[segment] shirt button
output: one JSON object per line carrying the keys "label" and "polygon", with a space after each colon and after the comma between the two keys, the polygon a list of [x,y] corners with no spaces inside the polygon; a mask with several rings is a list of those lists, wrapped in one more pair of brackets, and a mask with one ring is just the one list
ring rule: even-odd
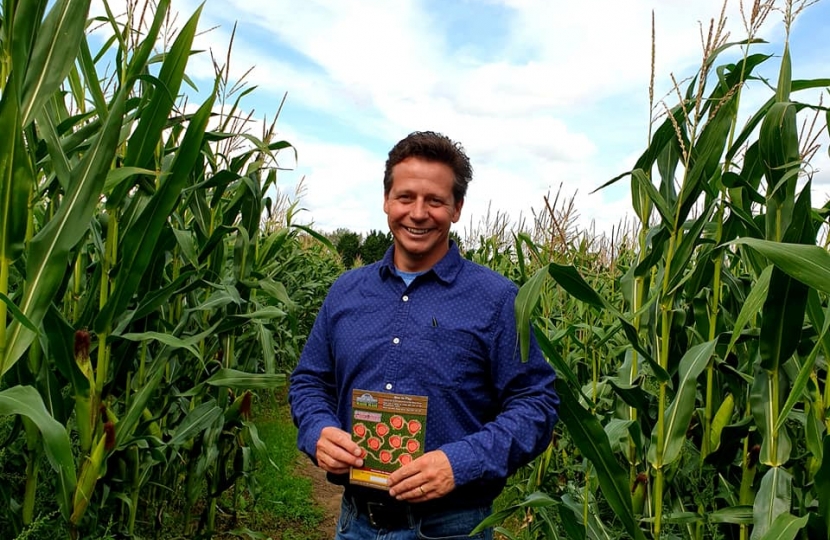
{"label": "shirt button", "polygon": [[392,340],[394,344],[398,344],[400,343],[400,339],[396,337]]}
{"label": "shirt button", "polygon": [[392,390],[393,386],[391,383],[387,383],[385,386],[386,390]]}
{"label": "shirt button", "polygon": [[405,295],[402,297],[402,301],[404,302],[408,302],[409,298],[407,295]]}

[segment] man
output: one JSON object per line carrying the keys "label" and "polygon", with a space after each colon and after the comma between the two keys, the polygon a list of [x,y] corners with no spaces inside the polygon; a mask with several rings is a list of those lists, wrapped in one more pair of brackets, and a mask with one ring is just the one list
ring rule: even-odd
{"label": "man", "polygon": [[[332,287],[318,315],[291,382],[289,396],[293,419],[298,428],[298,447],[328,473],[329,480],[346,486],[336,539],[381,538],[400,540],[423,538],[465,538],[489,513],[508,476],[548,447],[557,415],[558,398],[554,390],[554,373],[533,341],[529,361],[521,362],[514,313],[516,286],[499,274],[462,258],[449,236],[450,224],[458,222],[473,168],[461,145],[434,132],[413,132],[389,152],[384,179],[384,210],[395,242],[382,261],[344,273]],[[349,467],[363,467],[362,451],[350,436],[353,389],[428,397],[424,454],[390,474],[387,491],[353,485],[348,482]],[[493,538],[491,529],[473,538]]]}

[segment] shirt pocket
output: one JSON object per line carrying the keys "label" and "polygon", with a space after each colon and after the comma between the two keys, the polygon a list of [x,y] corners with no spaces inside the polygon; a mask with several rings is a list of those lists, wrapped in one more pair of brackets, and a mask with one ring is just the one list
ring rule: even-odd
{"label": "shirt pocket", "polygon": [[476,358],[474,351],[474,345],[475,341],[473,335],[464,331],[435,327],[424,327],[418,338],[417,354],[418,360],[415,369],[420,370],[420,376],[425,387],[437,387],[445,389],[457,389],[465,379],[471,376],[480,369],[480,363]]}

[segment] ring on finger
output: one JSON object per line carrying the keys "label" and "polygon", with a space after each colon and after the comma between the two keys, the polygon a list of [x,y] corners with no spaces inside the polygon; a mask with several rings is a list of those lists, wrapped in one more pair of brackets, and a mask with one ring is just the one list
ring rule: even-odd
{"label": "ring on finger", "polygon": [[423,486],[422,484],[419,488],[421,495],[424,496],[426,495],[426,493],[423,488]]}

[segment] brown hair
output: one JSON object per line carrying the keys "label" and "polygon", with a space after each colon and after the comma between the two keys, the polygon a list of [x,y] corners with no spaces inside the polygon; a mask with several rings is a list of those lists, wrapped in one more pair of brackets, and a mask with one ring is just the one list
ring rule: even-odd
{"label": "brown hair", "polygon": [[472,167],[469,159],[460,143],[454,141],[442,134],[430,131],[419,132],[415,131],[397,143],[390,151],[385,165],[384,184],[384,193],[388,195],[392,186],[392,170],[395,165],[410,157],[416,157],[445,164],[453,170],[454,175],[453,196],[456,203],[464,200],[469,182],[472,180]]}

